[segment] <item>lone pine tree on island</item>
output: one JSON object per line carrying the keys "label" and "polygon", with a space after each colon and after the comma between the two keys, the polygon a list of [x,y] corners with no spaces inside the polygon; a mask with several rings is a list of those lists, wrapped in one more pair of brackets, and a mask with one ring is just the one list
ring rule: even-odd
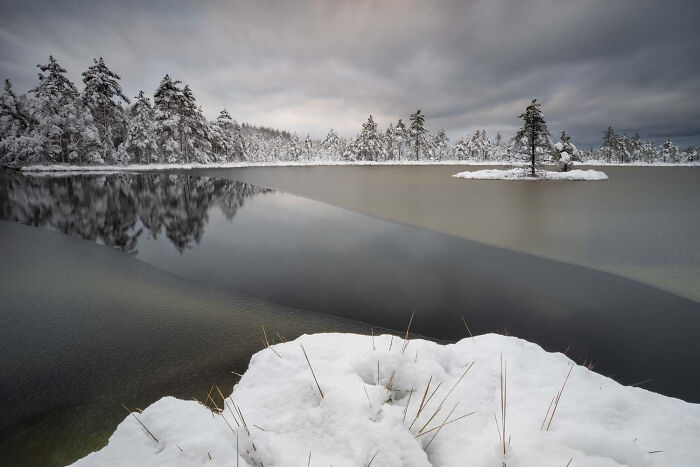
{"label": "lone pine tree on island", "polygon": [[523,125],[518,131],[515,138],[522,143],[529,151],[529,164],[530,176],[535,177],[536,173],[535,169],[539,162],[538,157],[543,148],[549,146],[549,134],[545,120],[544,120],[540,106],[534,98],[523,113],[518,116],[523,120]]}

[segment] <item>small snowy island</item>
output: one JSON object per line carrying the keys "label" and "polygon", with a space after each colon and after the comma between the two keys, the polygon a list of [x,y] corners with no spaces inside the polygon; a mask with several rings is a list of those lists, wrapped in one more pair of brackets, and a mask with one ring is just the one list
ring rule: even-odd
{"label": "small snowy island", "polygon": [[75,466],[182,466],[197,465],[240,466],[454,466],[473,465],[506,466],[688,466],[697,464],[696,444],[700,436],[700,406],[633,387],[627,387],[578,365],[561,353],[549,353],[528,341],[494,334],[482,335],[445,345],[422,340],[406,340],[388,335],[316,334],[269,346],[253,356],[250,365],[230,396],[213,387],[206,401],[185,401],[166,396],[139,413],[131,413],[118,427],[106,447],[78,461]]}
{"label": "small snowy island", "polygon": [[465,171],[452,175],[452,177],[459,178],[481,180],[564,180],[575,181],[598,180],[607,180],[608,176],[604,172],[595,170],[572,170],[564,172],[546,171],[538,171],[534,177],[525,168],[515,168],[506,170],[498,169],[489,169],[473,171]]}
{"label": "small snowy island", "polygon": [[[570,170],[575,160],[579,160],[579,152],[565,131],[561,133],[561,140],[554,145],[550,140],[550,135],[539,104],[534,98],[531,103],[519,117],[523,120],[523,125],[516,135],[516,139],[526,151],[526,165],[508,170],[492,169],[473,171],[465,171],[452,175],[456,178],[487,180],[569,180],[573,181],[596,180],[604,180],[609,179],[604,172],[593,170]],[[561,172],[549,171],[541,169],[543,162],[553,163],[561,166]],[[551,159],[543,161],[543,158],[549,153]]]}

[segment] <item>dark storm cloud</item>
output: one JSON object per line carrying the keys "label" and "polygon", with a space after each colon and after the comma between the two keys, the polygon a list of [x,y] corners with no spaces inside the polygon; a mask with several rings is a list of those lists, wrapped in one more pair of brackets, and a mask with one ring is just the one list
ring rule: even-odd
{"label": "dark storm cloud", "polygon": [[651,138],[672,137],[680,143],[700,143],[700,7],[697,1],[490,1],[476,2],[419,1],[277,2],[147,1],[137,2],[4,2],[0,30],[0,72],[13,80],[19,91],[36,85],[36,63],[43,63],[52,52],[77,80],[92,58],[101,55],[121,77],[129,96],[141,89],[152,92],[165,72],[191,85],[210,118],[224,106],[239,119],[321,136],[330,126],[352,135],[371,112],[383,125],[422,107],[433,130],[444,126],[453,140],[478,128],[511,136],[518,124],[516,116],[533,96],[541,101],[552,132],[567,128],[580,145],[597,144],[605,126]]}

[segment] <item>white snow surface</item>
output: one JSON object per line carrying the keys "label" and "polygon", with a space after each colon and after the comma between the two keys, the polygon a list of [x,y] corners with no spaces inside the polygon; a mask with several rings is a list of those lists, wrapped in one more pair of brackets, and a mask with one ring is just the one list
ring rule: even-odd
{"label": "white snow surface", "polygon": [[533,181],[542,180],[566,180],[570,181],[603,180],[607,180],[608,176],[603,171],[589,170],[582,170],[576,169],[565,172],[561,172],[545,170],[539,170],[536,177],[529,176],[529,171],[524,168],[515,168],[506,170],[496,169],[489,169],[473,171],[465,171],[453,175],[453,177],[458,178],[484,180],[529,180]]}
{"label": "white snow surface", "polygon": [[[548,353],[537,345],[512,337],[488,334],[446,345],[420,340],[405,341],[388,335],[373,337],[353,334],[315,334],[264,349],[253,356],[248,369],[224,405],[217,393],[215,397],[223,412],[215,415],[197,402],[164,397],[140,413],[129,415],[118,427],[106,447],[76,462],[75,466],[306,466],[311,453],[310,466],[420,466],[486,466],[531,467],[682,466],[698,465],[697,443],[700,438],[700,406],[633,387],[627,387],[576,364],[561,353]],[[500,441],[501,406],[501,364],[506,384],[506,456]],[[553,397],[559,392],[570,368],[571,372],[549,429],[540,429]],[[236,407],[240,407],[250,434],[233,419]],[[319,392],[300,344],[305,348],[324,397]],[[435,438],[436,426],[470,413],[466,417],[444,425]],[[424,395],[427,403],[413,423]],[[154,434],[158,442],[149,436],[136,417]]]}

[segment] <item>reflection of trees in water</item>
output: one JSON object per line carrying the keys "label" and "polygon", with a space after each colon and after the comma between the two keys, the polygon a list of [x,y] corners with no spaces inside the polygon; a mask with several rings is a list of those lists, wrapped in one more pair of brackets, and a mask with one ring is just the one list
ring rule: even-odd
{"label": "reflection of trees in water", "polygon": [[155,239],[162,231],[180,253],[201,240],[208,218],[209,209],[217,205],[230,221],[245,199],[270,190],[235,181],[171,174],[116,174],[104,176],[32,177],[9,173],[0,176],[0,218],[30,225],[53,228],[69,235],[102,243],[135,254],[139,236],[145,232]]}

